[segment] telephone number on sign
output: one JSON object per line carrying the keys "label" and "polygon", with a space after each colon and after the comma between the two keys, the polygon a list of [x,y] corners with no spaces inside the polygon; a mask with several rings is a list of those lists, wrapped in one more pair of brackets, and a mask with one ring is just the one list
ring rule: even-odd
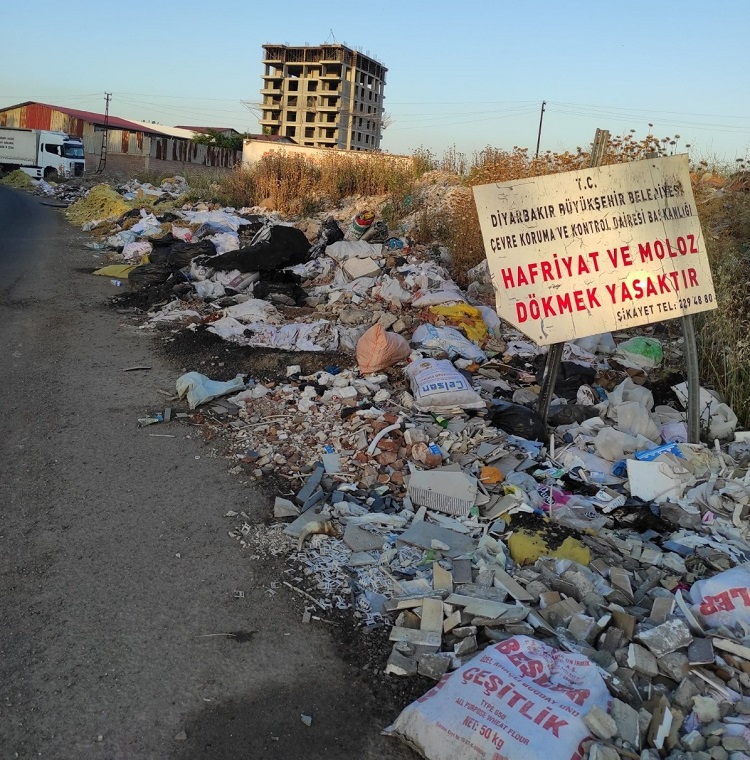
{"label": "telephone number on sign", "polygon": [[709,293],[709,294],[684,297],[679,299],[679,308],[684,309],[689,308],[692,306],[710,304],[714,302],[714,295]]}

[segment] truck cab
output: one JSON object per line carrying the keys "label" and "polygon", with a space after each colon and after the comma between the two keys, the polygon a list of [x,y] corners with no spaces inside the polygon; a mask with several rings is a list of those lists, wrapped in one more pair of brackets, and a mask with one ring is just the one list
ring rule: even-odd
{"label": "truck cab", "polygon": [[0,170],[9,170],[20,169],[33,178],[38,179],[49,179],[56,176],[65,177],[83,176],[85,166],[84,142],[78,137],[72,137],[63,132],[58,131],[0,127]]}
{"label": "truck cab", "polygon": [[63,177],[83,176],[85,161],[84,145],[81,139],[76,137],[69,137],[66,133],[45,131],[40,134],[39,158],[37,167],[21,168],[32,176],[43,177],[47,179],[56,174]]}

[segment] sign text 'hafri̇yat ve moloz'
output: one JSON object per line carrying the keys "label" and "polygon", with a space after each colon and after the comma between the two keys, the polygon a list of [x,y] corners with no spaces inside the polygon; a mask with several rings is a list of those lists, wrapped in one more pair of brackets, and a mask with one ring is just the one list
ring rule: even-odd
{"label": "sign text 'hafri\u0307yat ve moloz'", "polygon": [[690,181],[687,156],[679,155],[473,187],[499,317],[514,325],[539,344],[545,345],[692,314],[716,308],[713,283]]}

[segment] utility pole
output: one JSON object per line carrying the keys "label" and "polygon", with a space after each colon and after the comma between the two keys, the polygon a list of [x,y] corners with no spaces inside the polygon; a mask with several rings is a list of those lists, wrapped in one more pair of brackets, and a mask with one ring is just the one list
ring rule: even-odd
{"label": "utility pole", "polygon": [[105,169],[106,164],[108,145],[109,104],[112,94],[110,93],[105,93],[105,111],[103,137],[99,164],[96,173],[100,173]]}
{"label": "utility pole", "polygon": [[541,105],[540,117],[538,131],[538,135],[537,140],[535,157],[538,157],[539,152],[542,129],[543,118],[545,110],[546,102],[547,101],[543,101]]}

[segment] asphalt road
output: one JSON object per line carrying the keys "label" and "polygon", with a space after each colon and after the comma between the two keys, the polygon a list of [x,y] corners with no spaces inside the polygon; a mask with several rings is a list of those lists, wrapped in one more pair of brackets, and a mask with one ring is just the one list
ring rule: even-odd
{"label": "asphalt road", "polygon": [[[108,280],[87,274],[97,257],[81,247],[88,237],[70,228],[60,212],[23,193],[0,187],[0,654],[0,758],[65,760],[283,758],[406,758],[414,755],[378,734],[383,723],[373,718],[372,695],[359,675],[341,661],[324,625],[302,625],[299,604],[291,593],[268,593],[280,570],[267,560],[253,560],[226,534],[232,523],[223,516],[230,509],[260,516],[268,512],[268,500],[226,473],[230,465],[185,424],[139,428],[136,419],[163,406],[178,371],[161,360],[147,334],[105,303],[114,291]],[[254,630],[247,640],[208,634]],[[133,365],[150,365],[150,371],[122,372]],[[312,726],[302,724],[302,713],[314,716]],[[234,599],[234,590],[245,591],[244,599]]]}

